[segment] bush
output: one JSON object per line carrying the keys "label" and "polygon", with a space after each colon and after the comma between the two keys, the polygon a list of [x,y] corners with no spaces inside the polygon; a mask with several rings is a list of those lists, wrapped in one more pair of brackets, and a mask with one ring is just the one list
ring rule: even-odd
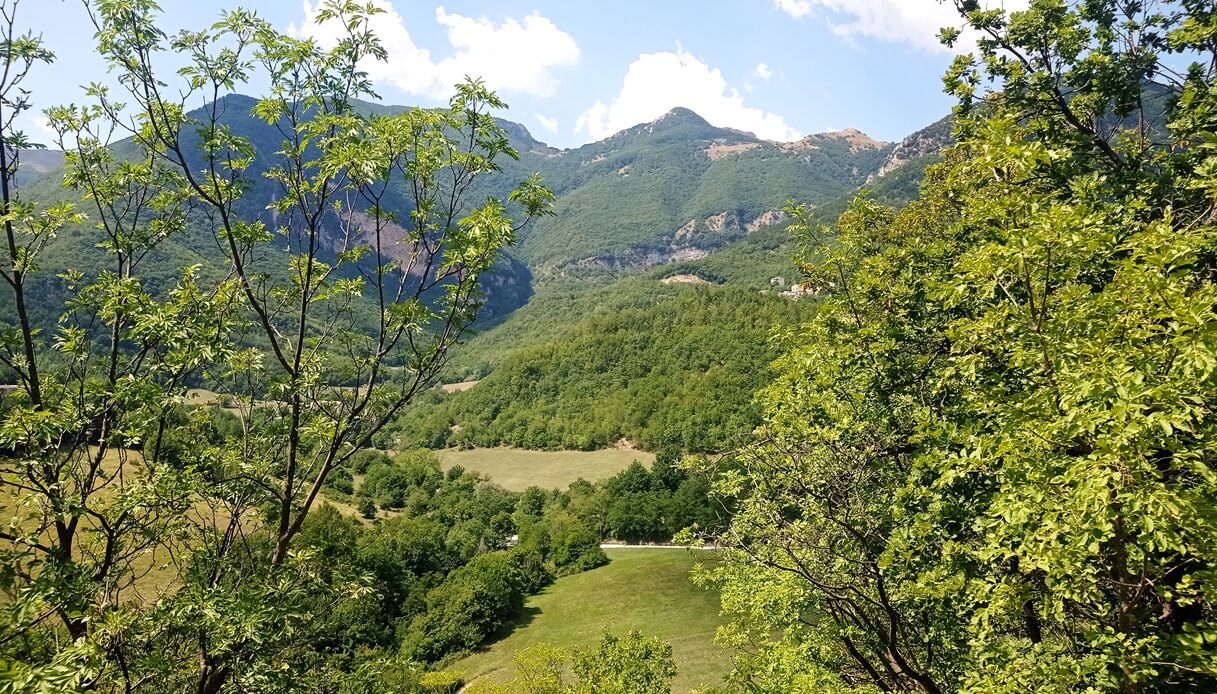
{"label": "bush", "polygon": [[428,593],[426,600],[427,610],[414,619],[403,640],[402,651],[424,662],[434,662],[447,655],[475,647],[523,608],[525,577],[507,552],[494,552],[476,556],[466,565],[452,572],[444,582]]}
{"label": "bush", "polygon": [[424,692],[438,694],[453,694],[461,689],[464,683],[463,674],[450,671],[435,671],[424,674],[419,681],[419,685]]}
{"label": "bush", "polygon": [[534,594],[538,592],[545,586],[552,582],[554,575],[546,566],[543,556],[537,553],[521,549],[517,547],[507,551],[513,563],[519,571],[522,579],[522,589],[525,594]]}
{"label": "bush", "polygon": [[387,464],[375,464],[370,467],[359,491],[360,495],[372,498],[384,509],[402,509],[414,494],[421,499],[424,506],[439,488],[443,480],[438,458],[431,451],[412,451],[401,454]]}
{"label": "bush", "polygon": [[582,523],[572,523],[561,529],[552,539],[552,561],[557,570],[558,575],[567,575],[591,569],[608,563],[608,558],[600,547],[600,536],[594,529]]}
{"label": "bush", "polygon": [[377,465],[387,465],[392,463],[392,459],[387,455],[378,450],[370,449],[361,449],[354,454],[350,461],[351,470],[356,474],[362,475],[367,473],[371,468]]}
{"label": "bush", "polygon": [[368,497],[364,497],[359,501],[358,510],[363,518],[371,520],[377,518],[377,508],[374,500]]}
{"label": "bush", "polygon": [[336,468],[330,472],[325,481],[324,485],[327,489],[344,494],[349,495],[354,493],[354,482],[353,477],[350,471],[344,468]]}
{"label": "bush", "polygon": [[668,694],[671,690],[671,681],[677,671],[673,658],[671,645],[656,638],[644,636],[637,631],[631,631],[624,639],[606,633],[595,649],[587,649],[576,652],[573,659],[572,668],[578,679],[575,691],[579,693],[614,694]]}

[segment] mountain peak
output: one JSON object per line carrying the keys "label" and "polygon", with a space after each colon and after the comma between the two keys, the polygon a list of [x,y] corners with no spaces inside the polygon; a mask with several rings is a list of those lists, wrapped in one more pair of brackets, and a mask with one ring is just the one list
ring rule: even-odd
{"label": "mountain peak", "polygon": [[684,137],[696,140],[725,140],[736,141],[741,140],[760,141],[754,134],[731,128],[715,126],[691,109],[684,107],[674,107],[654,120],[638,124],[615,133],[604,141],[608,141],[624,137],[632,138],[649,136]]}
{"label": "mountain peak", "polygon": [[678,107],[673,108],[652,122],[652,124],[660,122],[669,119],[689,120],[701,124],[710,125],[707,121],[695,112],[685,107]]}
{"label": "mountain peak", "polygon": [[863,132],[855,128],[846,128],[844,129],[812,134],[793,142],[781,144],[784,149],[793,150],[803,150],[818,149],[821,143],[831,140],[842,140],[849,144],[851,151],[856,152],[864,150],[878,150],[888,147],[891,143],[873,139]]}
{"label": "mountain peak", "polygon": [[684,107],[675,107],[652,121],[641,123],[626,130],[630,131],[645,130],[653,133],[657,127],[670,127],[678,125],[685,125],[700,128],[713,128],[711,124],[691,109]]}
{"label": "mountain peak", "polygon": [[833,139],[842,139],[849,143],[854,150],[865,149],[880,149],[888,145],[889,143],[873,139],[865,133],[853,127],[816,134],[809,136],[820,140]]}
{"label": "mountain peak", "polygon": [[504,129],[510,142],[521,152],[531,152],[544,155],[555,155],[561,151],[537,139],[533,136],[525,125],[500,118],[495,118],[496,123]]}

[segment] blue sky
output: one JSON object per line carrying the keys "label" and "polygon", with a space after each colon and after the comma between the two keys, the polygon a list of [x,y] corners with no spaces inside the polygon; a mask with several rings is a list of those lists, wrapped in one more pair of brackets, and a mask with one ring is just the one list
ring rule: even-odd
{"label": "blue sky", "polygon": [[[369,67],[385,103],[431,105],[442,103],[452,82],[465,73],[484,77],[512,107],[503,116],[525,124],[537,138],[559,147],[575,146],[657,117],[675,106],[688,106],[716,125],[745,129],[772,140],[789,140],[814,132],[855,127],[879,139],[895,140],[943,116],[952,103],[941,91],[940,77],[953,56],[935,42],[936,28],[953,21],[953,10],[935,0],[622,0],[608,3],[537,0],[447,0],[441,4],[411,0],[371,0],[388,11],[377,17],[375,27],[391,56],[388,64]],[[92,28],[78,0],[24,0],[18,23],[42,35],[59,57],[55,65],[34,71],[28,84],[38,107],[83,100],[81,85],[107,79],[92,47]],[[310,22],[319,0],[248,0],[243,3],[280,27],[327,41],[334,29]],[[232,0],[161,0],[166,28],[197,27],[214,20]],[[27,127],[38,141],[38,125],[30,115]]]}

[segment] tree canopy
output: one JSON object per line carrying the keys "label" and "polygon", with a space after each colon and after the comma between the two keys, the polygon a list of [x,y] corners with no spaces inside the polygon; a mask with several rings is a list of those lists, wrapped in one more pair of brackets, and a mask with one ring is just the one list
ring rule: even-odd
{"label": "tree canopy", "polygon": [[[1217,553],[1213,396],[1215,371],[1214,162],[1217,11],[1208,2],[1147,3],[1033,1],[1026,11],[1009,13],[959,2],[979,49],[958,59],[945,81],[959,100],[956,146],[932,170],[918,200],[900,210],[859,198],[826,236],[799,205],[789,209],[805,241],[802,257],[806,273],[829,290],[821,315],[784,335],[778,379],[764,391],[765,420],[740,469],[722,473],[714,488],[740,505],[725,539],[737,548],[728,566],[701,578],[724,589],[724,606],[739,617],[729,642],[763,644],[740,655],[737,678],[763,691],[1090,692],[1210,691],[1217,683],[1217,624],[1212,602]],[[1150,102],[1166,103],[1155,123]]]}
{"label": "tree canopy", "polygon": [[[318,548],[297,540],[331,475],[348,465],[387,422],[433,383],[480,305],[479,279],[527,220],[548,214],[554,196],[532,175],[500,197],[474,198],[469,187],[517,154],[489,111],[506,105],[475,79],[457,85],[448,108],[369,114],[356,99],[373,93],[363,65],[386,54],[368,25],[376,7],[346,0],[322,2],[317,20],[341,26],[342,36],[331,49],[281,32],[247,9],[224,12],[213,25],[167,35],[152,0],[98,0],[90,5],[100,59],[109,64],[118,88],[90,87],[87,105],[51,108],[46,113],[67,159],[62,183],[83,203],[28,198],[16,183],[25,139],[12,118],[30,107],[25,78],[31,65],[55,59],[36,36],[17,34],[18,2],[4,3],[0,24],[0,186],[4,243],[2,276],[16,319],[0,333],[0,365],[17,386],[0,413],[0,502],[5,513],[0,690],[277,691],[312,666],[305,620],[326,619],[374,589],[356,567],[328,565]],[[96,274],[74,269],[63,276],[72,292],[52,330],[34,320],[26,300],[41,274],[40,253],[69,225],[88,238]],[[164,287],[148,281],[158,245],[189,230],[206,230],[225,262],[221,275],[185,265]],[[225,384],[239,415],[231,422],[211,407],[182,407],[187,385],[203,377]],[[262,162],[244,127],[253,120],[275,127],[277,156]],[[260,100],[233,95],[257,76],[271,85]],[[167,51],[185,65],[172,77],[153,69]]]}

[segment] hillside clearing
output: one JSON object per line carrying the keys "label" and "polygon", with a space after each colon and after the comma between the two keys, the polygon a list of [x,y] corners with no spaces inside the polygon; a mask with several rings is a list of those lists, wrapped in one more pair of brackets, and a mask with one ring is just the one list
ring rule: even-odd
{"label": "hillside clearing", "polygon": [[440,387],[443,392],[448,393],[463,392],[475,386],[480,381],[476,380],[469,380],[467,381],[442,384]]}
{"label": "hillside clearing", "polygon": [[688,692],[694,688],[719,684],[731,666],[729,654],[713,643],[714,630],[721,624],[718,595],[694,586],[687,577],[694,564],[714,559],[709,553],[681,550],[607,549],[611,564],[590,571],[562,578],[526,603],[525,613],[516,629],[504,638],[453,664],[449,669],[463,672],[467,682],[485,676],[499,681],[511,677],[513,655],[523,649],[543,644],[572,648],[594,644],[607,631],[621,636],[633,628],[671,643],[678,671],[672,692]]}
{"label": "hillside clearing", "polygon": [[594,482],[605,479],[628,467],[635,460],[649,466],[655,460],[652,453],[624,448],[617,448],[593,451],[537,451],[505,447],[496,448],[452,449],[436,451],[446,469],[458,464],[466,470],[480,472],[508,490],[521,491],[533,485],[548,489],[564,489],[579,478]]}

